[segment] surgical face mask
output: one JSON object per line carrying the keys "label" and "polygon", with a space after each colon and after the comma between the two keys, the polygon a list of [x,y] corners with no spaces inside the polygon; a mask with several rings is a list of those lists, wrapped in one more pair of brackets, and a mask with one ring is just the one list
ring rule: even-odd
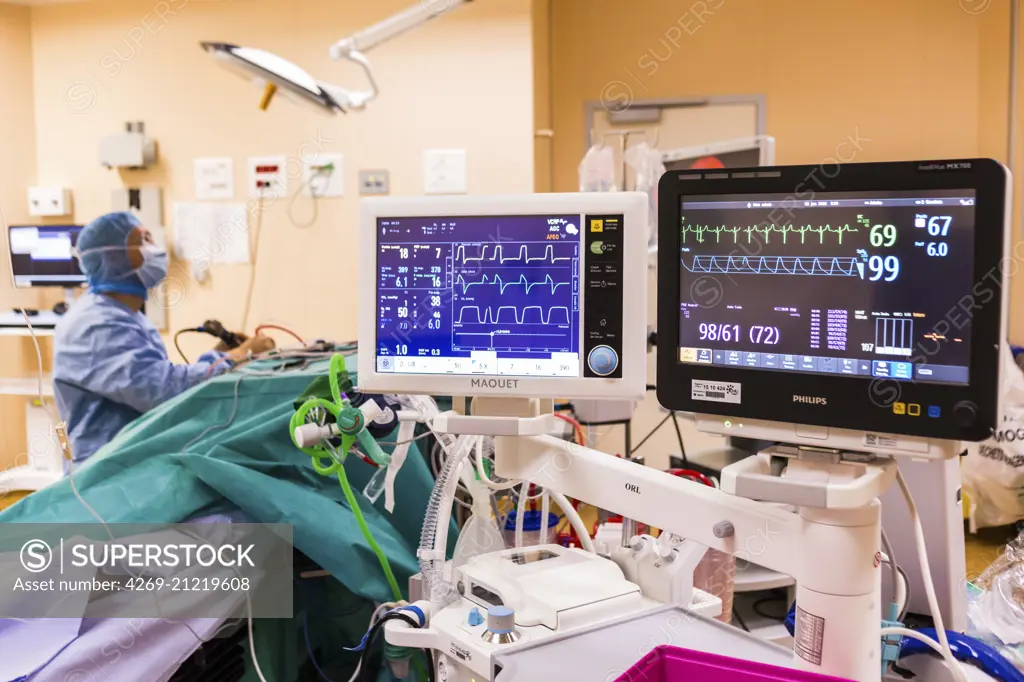
{"label": "surgical face mask", "polygon": [[169,260],[168,253],[163,249],[154,244],[144,244],[140,250],[144,259],[142,265],[137,269],[136,273],[146,289],[151,289],[166,277],[168,273]]}

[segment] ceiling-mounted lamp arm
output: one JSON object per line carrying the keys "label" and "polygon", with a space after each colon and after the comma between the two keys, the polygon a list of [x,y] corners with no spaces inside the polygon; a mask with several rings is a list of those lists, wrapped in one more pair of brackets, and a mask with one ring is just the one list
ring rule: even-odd
{"label": "ceiling-mounted lamp arm", "polygon": [[424,24],[431,19],[437,18],[458,7],[473,0],[423,0],[409,8],[337,42],[330,49],[330,56],[334,59],[339,60],[354,54],[367,52],[377,46]]}
{"label": "ceiling-mounted lamp arm", "polygon": [[379,89],[373,75],[369,61],[365,55],[357,51],[344,52],[342,57],[359,64],[365,73],[371,89],[367,91],[352,91],[325,83],[319,83],[320,87],[326,91],[346,110],[360,110],[379,95]]}

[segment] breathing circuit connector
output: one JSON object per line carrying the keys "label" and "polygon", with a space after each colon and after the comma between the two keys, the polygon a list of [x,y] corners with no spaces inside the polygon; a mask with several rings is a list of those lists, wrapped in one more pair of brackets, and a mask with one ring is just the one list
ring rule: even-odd
{"label": "breathing circuit connector", "polygon": [[[883,678],[891,665],[897,661],[900,655],[903,636],[895,634],[882,635],[881,662],[881,672]],[[882,619],[882,629],[893,627],[903,627],[904,625],[899,619],[899,605],[895,602],[891,602],[888,607],[887,615],[888,619]]]}

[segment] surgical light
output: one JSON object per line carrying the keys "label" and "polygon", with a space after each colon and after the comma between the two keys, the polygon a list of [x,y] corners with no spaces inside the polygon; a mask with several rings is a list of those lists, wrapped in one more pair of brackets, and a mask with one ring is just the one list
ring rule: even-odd
{"label": "surgical light", "polygon": [[375,47],[455,8],[472,0],[423,0],[414,6],[335,43],[330,49],[330,57],[335,60],[347,59],[359,65],[366,75],[370,88],[365,90],[352,90],[317,80],[301,67],[277,55],[257,48],[245,47],[226,42],[206,41],[200,43],[201,47],[215,58],[219,64],[261,87],[263,92],[259,108],[266,111],[277,92],[298,103],[312,107],[323,113],[334,114],[362,109],[379,94],[369,61],[364,53]]}

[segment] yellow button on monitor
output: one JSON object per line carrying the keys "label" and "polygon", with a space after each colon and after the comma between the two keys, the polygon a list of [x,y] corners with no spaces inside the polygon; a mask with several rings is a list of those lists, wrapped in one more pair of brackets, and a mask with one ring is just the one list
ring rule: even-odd
{"label": "yellow button on monitor", "polygon": [[893,410],[894,414],[902,415],[906,414],[906,404],[902,402],[897,402],[893,404]]}
{"label": "yellow button on monitor", "polygon": [[604,224],[603,219],[593,219],[590,223],[590,232],[603,232]]}
{"label": "yellow button on monitor", "polygon": [[907,414],[910,416],[920,416],[921,412],[921,408],[920,404],[908,404],[908,410]]}
{"label": "yellow button on monitor", "polygon": [[698,361],[698,348],[682,347],[679,350],[680,362],[695,363]]}

